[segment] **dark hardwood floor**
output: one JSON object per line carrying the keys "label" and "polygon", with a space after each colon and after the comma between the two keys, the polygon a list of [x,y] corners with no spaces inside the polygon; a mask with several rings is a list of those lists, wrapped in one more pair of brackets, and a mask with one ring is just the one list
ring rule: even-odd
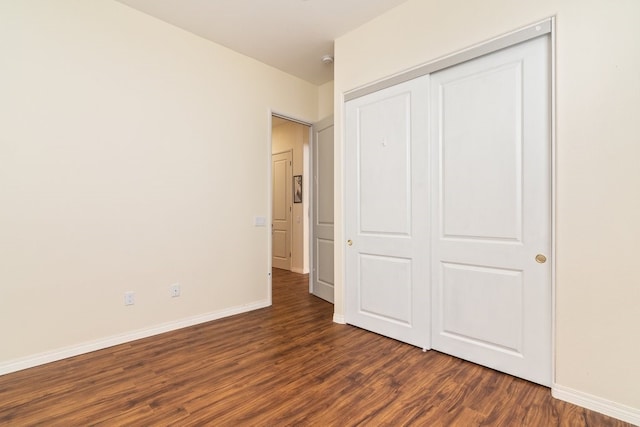
{"label": "dark hardwood floor", "polygon": [[211,322],[118,346],[0,377],[0,425],[33,425],[56,426],[116,425],[315,426],[402,426],[624,426],[628,424],[552,398],[549,389],[432,351],[425,353],[419,349],[354,327],[332,323],[333,305],[308,294],[307,276],[274,269],[272,307]]}

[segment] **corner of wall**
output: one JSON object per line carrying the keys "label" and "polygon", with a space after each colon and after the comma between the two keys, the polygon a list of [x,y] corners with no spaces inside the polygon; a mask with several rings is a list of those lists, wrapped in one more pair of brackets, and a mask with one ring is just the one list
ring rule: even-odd
{"label": "corner of wall", "polygon": [[640,425],[640,409],[633,408],[628,406],[586,393],[553,383],[551,391],[553,397],[557,399],[565,401],[618,419],[636,425]]}
{"label": "corner of wall", "polygon": [[333,115],[334,105],[334,81],[330,81],[318,87],[318,115],[317,119],[320,120],[332,115]]}

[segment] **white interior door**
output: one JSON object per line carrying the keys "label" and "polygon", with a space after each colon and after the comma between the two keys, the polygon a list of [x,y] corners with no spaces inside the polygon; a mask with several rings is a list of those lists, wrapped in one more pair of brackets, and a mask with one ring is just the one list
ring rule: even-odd
{"label": "white interior door", "polygon": [[310,280],[312,293],[317,296],[333,303],[334,299],[334,134],[333,116],[313,125],[312,158],[313,165],[312,169],[313,179],[311,215],[312,231],[311,246],[312,262]]}
{"label": "white interior door", "polygon": [[272,211],[272,267],[281,269],[291,270],[291,241],[292,193],[293,189],[292,174],[292,155],[291,151],[284,152],[272,155],[272,194],[273,202]]}
{"label": "white interior door", "polygon": [[432,157],[431,167],[436,173],[432,180],[432,348],[465,359],[545,385],[551,383],[551,303],[550,262],[540,263],[551,251],[551,229],[549,40],[544,36],[431,74],[430,104]]}
{"label": "white interior door", "polygon": [[421,347],[428,347],[430,330],[429,323],[427,208],[428,185],[427,180],[427,137],[428,75],[348,102],[346,106],[346,181],[345,220],[347,244],[345,249],[346,301],[345,320],[349,323]]}

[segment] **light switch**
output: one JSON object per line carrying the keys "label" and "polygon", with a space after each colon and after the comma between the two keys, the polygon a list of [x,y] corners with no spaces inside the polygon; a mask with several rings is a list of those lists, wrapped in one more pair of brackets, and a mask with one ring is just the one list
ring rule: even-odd
{"label": "light switch", "polygon": [[255,216],[254,219],[254,226],[259,227],[264,227],[266,223],[266,218],[263,216]]}

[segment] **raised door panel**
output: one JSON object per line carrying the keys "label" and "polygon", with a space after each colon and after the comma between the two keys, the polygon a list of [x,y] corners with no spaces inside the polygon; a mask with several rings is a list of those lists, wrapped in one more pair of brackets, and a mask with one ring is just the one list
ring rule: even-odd
{"label": "raised door panel", "polygon": [[373,255],[361,254],[359,265],[359,293],[358,310],[363,313],[383,319],[390,322],[397,322],[410,326],[412,319],[411,313],[412,309],[412,267],[410,259]]}
{"label": "raised door panel", "polygon": [[428,270],[428,178],[427,135],[428,75],[348,102],[346,108],[346,197],[345,201],[346,221],[345,273],[346,279],[346,322],[423,348],[429,347],[430,317]]}
{"label": "raised door panel", "polygon": [[493,239],[522,240],[522,193],[523,187],[522,170],[522,61],[517,61],[500,67],[446,81],[439,86],[441,140],[441,183],[443,231],[445,237],[480,239]]}
{"label": "raised door panel", "polygon": [[411,133],[409,116],[411,109],[411,92],[405,92],[362,106],[358,113],[359,142],[358,147],[358,182],[360,217],[359,224],[361,233],[408,235],[411,231]]}
{"label": "raised door panel", "polygon": [[477,345],[491,347],[499,351],[521,354],[522,349],[524,308],[523,301],[523,271],[458,264],[442,263],[442,311],[442,333],[454,339],[472,342]]}

